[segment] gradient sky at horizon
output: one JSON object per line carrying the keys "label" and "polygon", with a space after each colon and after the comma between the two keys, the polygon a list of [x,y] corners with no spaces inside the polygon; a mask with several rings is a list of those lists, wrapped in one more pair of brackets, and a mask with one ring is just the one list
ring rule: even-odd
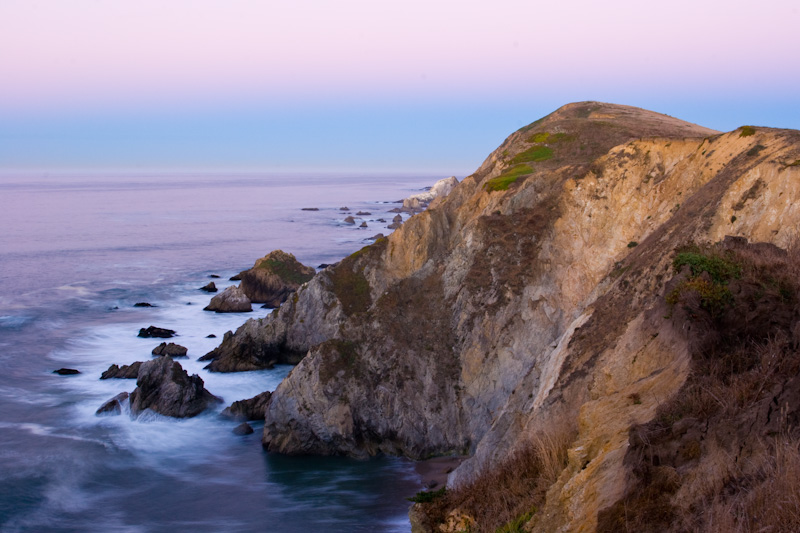
{"label": "gradient sky at horizon", "polygon": [[0,169],[175,169],[428,171],[464,175],[472,171],[509,133],[571,101],[596,100],[640,106],[723,131],[747,124],[800,129],[800,31],[800,9],[795,1],[677,0],[662,5],[630,0],[604,2],[574,0],[557,5],[518,0],[452,1],[274,0],[1,0],[0,5]]}

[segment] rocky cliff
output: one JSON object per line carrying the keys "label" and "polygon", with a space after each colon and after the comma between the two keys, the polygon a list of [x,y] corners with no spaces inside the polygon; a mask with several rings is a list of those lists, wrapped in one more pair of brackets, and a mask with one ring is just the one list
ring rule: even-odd
{"label": "rocky cliff", "polygon": [[535,514],[526,516],[527,527],[543,531],[593,531],[600,514],[626,497],[635,477],[626,459],[633,429],[654,420],[659,406],[683,390],[692,366],[692,339],[665,300],[666,286],[674,276],[675,250],[692,243],[716,243],[731,235],[788,247],[800,222],[800,131],[745,127],[723,134],[659,114],[625,106],[586,102],[566,106],[509,136],[475,173],[389,236],[321,272],[269,317],[245,324],[216,350],[216,369],[254,367],[281,359],[300,362],[270,397],[263,437],[264,447],[275,452],[364,455],[383,452],[421,458],[453,452],[470,456],[449,478],[449,488],[466,487],[538,442],[562,440],[567,454],[541,493]]}

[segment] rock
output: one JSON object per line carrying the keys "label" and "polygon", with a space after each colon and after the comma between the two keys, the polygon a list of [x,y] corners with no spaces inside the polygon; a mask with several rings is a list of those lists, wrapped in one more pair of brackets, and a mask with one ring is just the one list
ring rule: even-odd
{"label": "rock", "polygon": [[122,411],[121,403],[129,398],[129,393],[125,392],[122,392],[101,405],[102,406],[96,410],[96,416],[109,415],[120,415]]}
{"label": "rock", "polygon": [[207,408],[223,400],[213,395],[205,389],[203,380],[197,374],[189,376],[179,363],[166,356],[143,363],[140,368],[137,380],[137,388],[129,395],[131,412],[135,417],[147,408],[162,415],[180,418],[192,417],[197,415]]}
{"label": "rock", "polygon": [[237,274],[229,278],[230,281],[240,281],[241,279],[241,274]]}
{"label": "rock", "polygon": [[174,330],[156,327],[151,325],[147,328],[141,328],[138,334],[138,337],[147,338],[170,338],[176,335],[176,333]]}
{"label": "rock", "polygon": [[384,234],[383,233],[379,233],[371,237],[367,238],[367,240],[374,241],[385,238]]}
{"label": "rock", "polygon": [[402,208],[393,208],[388,211],[388,212],[393,213],[399,213],[403,212]]}
{"label": "rock", "polygon": [[401,215],[397,214],[393,219],[392,223],[386,227],[389,229],[395,229],[399,228],[402,224],[403,223],[403,219]]}
{"label": "rock", "polygon": [[210,273],[209,278],[215,279],[219,279],[222,277],[219,275],[215,274],[211,274]]}
{"label": "rock", "polygon": [[52,372],[55,374],[62,375],[73,375],[80,374],[81,372],[75,369],[67,368],[61,368]]}
{"label": "rock", "polygon": [[437,181],[429,190],[406,198],[403,202],[403,207],[410,212],[420,212],[426,208],[435,198],[447,196],[455,187],[459,183],[455,175],[447,178]]}
{"label": "rock", "polygon": [[358,216],[367,216],[371,215],[371,212],[361,211],[359,211],[355,214]]}
{"label": "rock", "polygon": [[137,361],[129,365],[124,365],[121,367],[116,364],[112,364],[106,371],[102,373],[100,379],[136,379],[142,362]]}
{"label": "rock", "polygon": [[155,307],[155,306],[147,302],[139,302],[134,304],[134,307],[138,307],[142,308],[149,307]]}
{"label": "rock", "polygon": [[366,221],[363,221],[360,225],[359,227],[362,228],[367,228],[368,226]]}
{"label": "rock", "polygon": [[243,422],[232,430],[235,435],[242,436],[254,433],[253,429],[247,422]]}
{"label": "rock", "polygon": [[330,266],[330,264],[323,263],[319,265],[318,266],[317,268],[321,270],[322,269],[324,269]]}
{"label": "rock", "polygon": [[271,392],[267,391],[249,399],[236,401],[222,411],[221,416],[237,420],[263,420],[265,415],[266,406],[271,396]]}
{"label": "rock", "polygon": [[301,208],[302,211],[319,211],[319,208],[313,207],[309,208]]}
{"label": "rock", "polygon": [[212,281],[200,289],[201,290],[206,292],[213,293],[217,292],[218,290],[214,282]]}
{"label": "rock", "polygon": [[218,337],[214,334],[210,334],[205,337],[207,338],[214,338]]}
{"label": "rock", "polygon": [[276,250],[259,259],[251,269],[241,272],[241,288],[245,295],[254,303],[266,304],[270,307],[276,308],[303,284],[312,279],[316,273],[315,269],[301,264],[293,255],[280,250]]}
{"label": "rock", "polygon": [[180,345],[173,343],[169,343],[163,342],[152,350],[152,355],[157,356],[183,357],[187,357],[188,349]]}
{"label": "rock", "polygon": [[353,216],[348,216],[344,219],[344,223],[349,224],[355,224],[355,220]]}
{"label": "rock", "polygon": [[207,311],[214,311],[220,313],[248,312],[252,311],[251,301],[245,294],[243,290],[238,286],[230,286],[221,293],[213,297],[208,305],[203,309]]}
{"label": "rock", "polygon": [[382,218],[380,218],[376,220],[378,221],[376,222],[385,223],[386,223],[386,219]]}
{"label": "rock", "polygon": [[349,208],[345,206],[346,207],[340,207],[339,210],[345,212],[350,211],[350,209]]}

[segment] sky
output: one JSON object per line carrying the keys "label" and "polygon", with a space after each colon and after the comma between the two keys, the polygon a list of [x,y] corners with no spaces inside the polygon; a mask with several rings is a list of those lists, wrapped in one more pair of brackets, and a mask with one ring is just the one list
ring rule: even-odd
{"label": "sky", "polygon": [[0,170],[56,170],[71,169],[427,172],[468,175],[512,132],[569,102],[595,100],[643,107],[723,131],[747,124],[800,129],[800,4],[795,0],[673,0],[669,2],[565,0],[561,2],[509,0],[329,0],[0,0]]}

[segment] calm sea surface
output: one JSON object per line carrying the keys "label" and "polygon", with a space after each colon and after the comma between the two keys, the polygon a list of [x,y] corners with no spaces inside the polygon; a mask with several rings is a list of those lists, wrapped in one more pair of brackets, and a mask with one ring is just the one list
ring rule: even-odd
{"label": "calm sea surface", "polygon": [[[135,389],[134,380],[98,380],[107,366],[149,359],[157,340],[137,338],[139,328],[154,325],[178,331],[176,342],[189,348],[189,359],[178,360],[189,372],[200,374],[209,390],[229,403],[275,388],[291,367],[234,374],[210,374],[195,360],[216,346],[221,335],[249,318],[268,314],[261,308],[249,314],[217,314],[201,311],[211,297],[199,290],[215,273],[220,290],[232,283],[226,280],[275,248],[293,253],[306,265],[332,263],[367,244],[366,238],[389,229],[375,219],[391,220],[393,203],[430,185],[442,176],[314,175],[26,175],[0,174],[0,531],[176,532],[181,531],[409,531],[406,498],[422,488],[410,461],[385,457],[362,461],[341,458],[287,457],[264,453],[260,445],[260,426],[253,435],[238,438],[231,431],[235,424],[217,417],[219,409],[185,421],[153,416],[96,417],[93,412],[116,393]],[[344,224],[340,206],[369,212],[366,230]],[[78,376],[58,376],[51,372],[64,366],[82,371]],[[150,302],[158,307],[134,308],[136,302]]]}

